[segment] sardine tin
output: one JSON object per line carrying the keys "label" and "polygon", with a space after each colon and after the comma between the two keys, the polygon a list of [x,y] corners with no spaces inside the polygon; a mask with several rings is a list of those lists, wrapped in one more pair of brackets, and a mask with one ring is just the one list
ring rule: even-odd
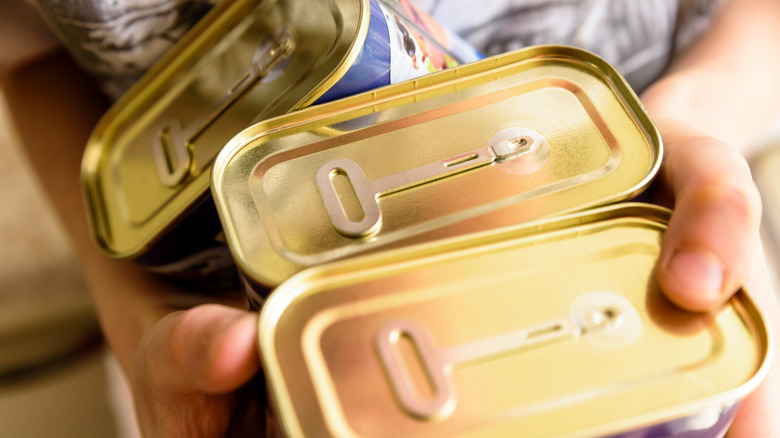
{"label": "sardine tin", "polygon": [[760,311],[742,290],[720,310],[705,314],[682,311],[664,298],[655,281],[654,270],[670,211],[645,204],[618,204],[558,218],[355,258],[309,269],[291,278],[271,294],[259,315],[260,351],[278,421],[286,436],[427,436],[620,437],[653,436],[697,438],[722,436],[736,411],[735,405],[757,386],[767,372],[772,345]]}
{"label": "sardine tin", "polygon": [[[536,46],[440,72],[422,78],[272,119],[249,127],[227,145],[215,162],[212,190],[234,259],[252,284],[273,287],[304,268],[364,253],[532,220],[627,199],[644,190],[656,172],[662,155],[660,136],[641,104],[617,71],[595,55],[579,49],[560,46]],[[501,150],[516,150],[507,156]],[[257,286],[258,296],[266,292]]]}
{"label": "sardine tin", "polygon": [[[309,1],[287,0],[226,0],[220,2],[104,116],[92,135],[83,160],[82,179],[95,240],[104,252],[113,257],[132,258],[161,272],[178,273],[188,270],[213,270],[231,261],[223,243],[214,239],[221,230],[208,191],[211,164],[217,153],[233,135],[255,122],[327,99],[331,99],[416,75],[476,58],[479,54],[438,27],[436,33],[450,42],[432,42],[424,37],[425,23],[418,25],[406,21],[400,11],[411,7],[406,0],[329,0]],[[419,71],[390,72],[401,63],[379,57],[390,56],[401,29],[405,31],[401,49]],[[451,42],[457,54],[446,51]]]}

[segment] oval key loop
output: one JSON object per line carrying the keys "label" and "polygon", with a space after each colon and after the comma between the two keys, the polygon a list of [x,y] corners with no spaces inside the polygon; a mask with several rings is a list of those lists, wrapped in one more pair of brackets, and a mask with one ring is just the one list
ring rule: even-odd
{"label": "oval key loop", "polygon": [[[444,348],[437,347],[429,331],[422,325],[413,321],[402,319],[390,321],[381,327],[375,335],[375,346],[397,402],[404,411],[416,418],[424,420],[443,419],[453,412],[456,402],[456,392],[451,373],[459,368],[473,365],[559,342],[581,337],[593,341],[593,345],[605,348],[620,348],[636,340],[641,330],[641,317],[630,302],[618,294],[598,291],[584,294],[573,303],[569,316],[500,334]],[[414,345],[416,355],[433,391],[433,397],[423,398],[415,384],[397,345],[403,335]]]}
{"label": "oval key loop", "polygon": [[294,49],[294,41],[290,32],[283,30],[272,36],[273,40],[265,43],[258,48],[248,69],[230,88],[217,97],[207,109],[185,126],[180,119],[173,117],[162,119],[155,127],[151,145],[153,157],[160,181],[165,186],[174,187],[183,182],[190,171],[193,159],[192,154],[192,143],[204,132],[232,105],[251,88],[265,77],[278,65],[289,57]]}
{"label": "oval key loop", "polygon": [[[503,172],[521,175],[540,169],[549,157],[549,143],[540,133],[526,128],[507,128],[493,135],[486,146],[481,148],[374,180],[368,180],[359,164],[347,159],[338,159],[327,162],[318,169],[315,175],[315,183],[327,213],[335,229],[342,234],[349,237],[364,237],[378,231],[381,226],[381,212],[378,202],[379,198],[410,188],[455,175],[472,169],[496,163],[497,168],[502,169],[509,163],[521,162],[520,166],[509,168]],[[360,220],[350,219],[331,180],[338,174],[346,176],[352,187],[364,214]]]}
{"label": "oval key loop", "polygon": [[[372,189],[370,182],[359,165],[353,161],[346,159],[331,160],[318,169],[315,175],[315,182],[326,210],[335,228],[343,234],[352,237],[358,237],[369,233],[380,225],[381,217],[381,212],[376,201],[376,194]],[[363,213],[362,220],[354,221],[348,217],[347,213],[332,182],[332,178],[339,174],[346,176],[353,189]]]}
{"label": "oval key loop", "polygon": [[[421,325],[409,320],[394,320],[383,326],[377,333],[375,339],[375,345],[385,371],[390,381],[392,389],[401,407],[409,414],[420,419],[427,420],[449,415],[454,407],[456,399],[455,388],[451,381],[446,365],[436,347],[429,332]],[[419,360],[433,391],[433,397],[425,399],[420,396],[403,358],[400,354],[397,343],[401,336],[406,336],[415,348]]]}
{"label": "oval key loop", "polygon": [[152,151],[160,181],[164,185],[170,187],[175,187],[182,181],[189,172],[192,159],[191,152],[188,146],[188,135],[184,130],[181,123],[177,118],[163,119],[155,130],[157,134],[152,140]]}

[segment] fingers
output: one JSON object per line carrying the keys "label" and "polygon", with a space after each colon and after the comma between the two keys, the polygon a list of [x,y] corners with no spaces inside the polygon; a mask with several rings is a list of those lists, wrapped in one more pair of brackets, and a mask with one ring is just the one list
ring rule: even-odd
{"label": "fingers", "polygon": [[[771,330],[776,334],[780,331],[780,308],[774,293],[769,286],[759,242],[759,228],[761,212],[760,196],[752,180],[749,168],[741,155],[728,145],[693,130],[688,126],[671,120],[655,119],[664,135],[665,156],[659,180],[662,199],[671,200],[668,204],[675,209],[664,240],[658,266],[658,280],[668,297],[682,307],[697,311],[706,311],[721,304],[743,285],[764,312]],[[780,400],[776,387],[780,378],[777,361],[780,357],[775,349],[773,365],[762,385],[744,401],[727,436],[733,438],[769,436],[769,430],[778,430],[780,419],[777,414]]]}
{"label": "fingers", "polygon": [[723,303],[744,283],[754,259],[755,250],[758,246],[758,230],[761,213],[761,201],[747,165],[742,156],[731,147],[715,139],[694,131],[686,125],[671,121],[660,121],[659,126],[664,134],[665,155],[660,178],[661,185],[674,200],[674,212],[662,246],[657,275],[660,285],[670,299],[683,308],[695,311],[707,311]]}
{"label": "fingers", "polygon": [[222,394],[235,390],[248,381],[260,369],[257,342],[257,315],[235,308],[214,304],[206,304],[185,311],[172,313],[161,320],[155,327],[148,340],[145,357],[150,377],[157,386],[165,390],[182,394],[200,392],[208,394]]}

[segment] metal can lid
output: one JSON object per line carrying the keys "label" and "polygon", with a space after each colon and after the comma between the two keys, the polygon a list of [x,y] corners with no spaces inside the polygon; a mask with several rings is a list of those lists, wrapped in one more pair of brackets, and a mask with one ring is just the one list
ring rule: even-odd
{"label": "metal can lid", "polygon": [[667,209],[641,204],[621,204],[520,226],[454,238],[311,268],[291,278],[271,294],[259,316],[260,350],[279,422],[288,436],[332,435],[337,436],[607,436],[648,427],[740,401],[766,374],[771,348],[769,334],[759,311],[744,291],[739,291],[720,311],[690,314],[665,299],[654,279],[654,270],[669,213]]}
{"label": "metal can lid", "polygon": [[105,115],[94,131],[86,150],[82,167],[82,179],[94,236],[103,252],[115,257],[135,257],[146,250],[180,219],[208,196],[211,165],[218,152],[233,135],[253,123],[312,103],[344,75],[358,54],[368,28],[369,0],[323,1],[224,0],[220,2],[129,91]]}
{"label": "metal can lid", "polygon": [[660,136],[634,93],[615,69],[590,52],[563,46],[536,46],[436,73],[425,77],[287,115],[252,126],[231,140],[215,162],[212,191],[232,250],[239,266],[254,282],[274,287],[299,270],[353,255],[518,223],[627,199],[644,190],[658,169],[662,153]]}

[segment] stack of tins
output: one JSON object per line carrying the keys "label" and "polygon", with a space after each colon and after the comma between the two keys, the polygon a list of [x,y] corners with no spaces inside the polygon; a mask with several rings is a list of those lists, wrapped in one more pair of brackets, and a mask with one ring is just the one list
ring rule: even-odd
{"label": "stack of tins", "polygon": [[237,279],[209,191],[210,168],[219,151],[234,135],[254,123],[307,106],[412,78],[480,58],[478,53],[459,38],[434,23],[407,0],[221,0],[191,31],[112,107],[97,126],[85,152],[82,171],[85,196],[95,241],[108,256],[129,259],[196,288],[217,290],[237,286]]}
{"label": "stack of tins", "polygon": [[[251,301],[261,310],[260,345],[277,431],[288,436],[496,436],[718,436],[732,419],[737,402],[764,376],[770,343],[761,315],[742,291],[716,314],[695,315],[673,308],[659,293],[651,275],[669,212],[637,204],[598,207],[634,197],[645,189],[658,169],[662,152],[658,133],[631,90],[615,70],[593,54],[566,47],[535,47],[455,68],[457,61],[474,61],[479,54],[420,15],[404,0],[284,1],[224,0],[108,112],[95,131],[84,157],[83,180],[96,241],[109,256],[127,258],[193,285],[215,289],[231,287],[235,260]],[[355,96],[342,97],[447,67],[444,71]]]}
{"label": "stack of tins", "polygon": [[644,191],[659,168],[662,153],[659,134],[633,92],[611,66],[590,53],[568,47],[542,46],[507,54],[255,124],[232,139],[219,155],[213,169],[212,190],[228,242],[252,302],[260,309],[260,349],[278,433],[288,436],[359,436],[720,437],[731,422],[738,404],[765,376],[772,343],[759,311],[742,290],[718,312],[694,315],[674,307],[660,293],[653,272],[670,212],[647,204],[619,203]]}

